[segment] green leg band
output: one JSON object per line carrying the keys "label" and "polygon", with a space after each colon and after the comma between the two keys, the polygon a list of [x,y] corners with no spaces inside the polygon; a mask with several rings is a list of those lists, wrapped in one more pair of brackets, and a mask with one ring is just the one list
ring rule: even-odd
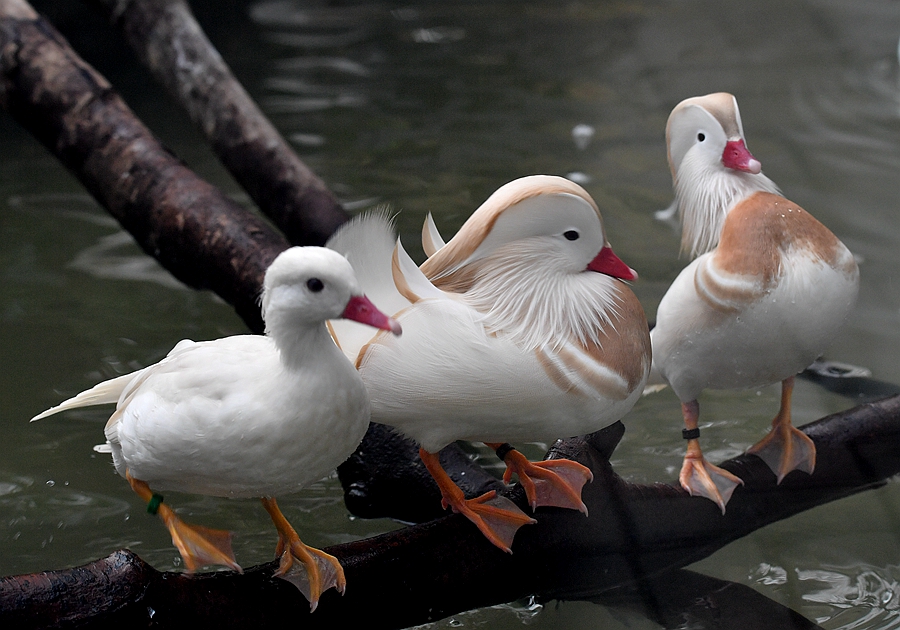
{"label": "green leg band", "polygon": [[147,512],[152,515],[156,515],[160,505],[164,500],[162,495],[156,494],[154,493],[149,501],[147,505]]}

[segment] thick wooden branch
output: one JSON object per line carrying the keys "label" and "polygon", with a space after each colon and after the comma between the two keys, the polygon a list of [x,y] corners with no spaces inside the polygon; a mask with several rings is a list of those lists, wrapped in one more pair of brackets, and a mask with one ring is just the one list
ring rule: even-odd
{"label": "thick wooden branch", "polygon": [[207,138],[222,162],[257,204],[296,245],[322,245],[338,226],[348,218],[331,191],[300,159],[258,108],[202,31],[185,0],[90,0],[106,11],[114,25],[119,28],[142,62],[188,113]]}
{"label": "thick wooden branch", "polygon": [[[622,596],[621,586],[644,585],[632,594],[645,606],[665,608],[666,580],[658,576],[707,556],[729,542],[763,526],[821,504],[883,484],[885,479],[900,472],[900,396],[832,415],[803,428],[817,445],[818,461],[814,475],[793,472],[779,486],[768,467],[755,456],[741,456],[721,464],[744,479],[746,485],[735,492],[724,516],[706,499],[691,497],[674,484],[635,485],[618,478],[607,460],[625,429],[618,423],[586,438],[561,441],[551,451],[551,456],[568,456],[590,466],[596,478],[583,491],[591,516],[560,509],[539,509],[536,524],[519,530],[510,556],[491,546],[465,518],[455,514],[373,538],[327,548],[344,564],[349,585],[343,598],[331,590],[324,595],[317,611],[309,615],[306,601],[291,585],[271,577],[275,562],[248,570],[243,576],[224,571],[191,577],[155,571],[125,551],[82,568],[0,579],[0,620],[14,624],[51,625],[54,619],[69,619],[83,613],[82,621],[100,626],[127,621],[131,627],[150,626],[166,628],[192,622],[222,627],[273,626],[289,614],[304,628],[332,628],[339,624],[361,624],[374,628],[404,628],[470,609],[511,601],[532,594],[542,599],[598,598],[608,591],[613,600]],[[508,494],[521,503],[518,487]]]}
{"label": "thick wooden branch", "polygon": [[213,290],[230,303],[253,330],[262,330],[257,300],[265,268],[289,244],[265,222],[198,177],[168,151],[136,117],[103,77],[77,56],[53,27],[37,15],[24,0],[1,0],[0,5],[0,100],[9,113],[67,166],[99,202],[132,234],[143,249],[162,263],[175,277],[193,287]]}

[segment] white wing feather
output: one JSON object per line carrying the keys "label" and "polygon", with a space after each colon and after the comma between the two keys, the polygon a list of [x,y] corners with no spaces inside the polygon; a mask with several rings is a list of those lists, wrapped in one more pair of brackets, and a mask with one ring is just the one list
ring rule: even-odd
{"label": "white wing feather", "polygon": [[117,403],[122,393],[128,386],[142,371],[127,374],[102,382],[87,390],[37,415],[31,419],[32,422],[70,409],[105,404]]}
{"label": "white wing feather", "polygon": [[[140,382],[142,375],[150,368],[143,369],[101,382],[89,389],[84,391],[41,413],[32,418],[31,422],[71,409],[97,405],[117,403],[128,390],[133,383]],[[166,358],[176,355],[195,344],[193,340],[183,339],[171,349]]]}
{"label": "white wing feather", "polygon": [[422,299],[430,298],[443,299],[447,299],[447,294],[434,286],[415,263],[403,247],[399,237],[396,242],[395,253],[398,269],[402,277],[401,279],[394,278],[395,286],[398,280],[404,282],[412,293]]}

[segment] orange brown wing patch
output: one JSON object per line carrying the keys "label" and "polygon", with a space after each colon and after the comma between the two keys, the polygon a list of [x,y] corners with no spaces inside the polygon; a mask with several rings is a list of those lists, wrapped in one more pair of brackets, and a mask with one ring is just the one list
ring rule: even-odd
{"label": "orange brown wing patch", "polygon": [[651,360],[651,348],[648,325],[643,308],[634,293],[623,283],[617,281],[616,312],[612,317],[612,325],[605,327],[599,332],[597,344],[589,343],[582,345],[584,352],[598,361],[606,364],[623,378],[627,384],[629,391],[638,386],[646,376]]}
{"label": "orange brown wing patch", "polygon": [[[632,292],[622,283],[617,283],[617,313],[613,318],[613,323],[598,332],[598,341],[582,343],[572,340],[569,345],[554,353],[556,359],[568,370],[576,374],[583,383],[607,398],[622,400],[628,397],[646,376],[651,361],[651,349],[648,326],[642,306]],[[538,355],[542,366],[554,383],[566,392],[577,385],[549,358]],[[618,379],[603,373],[602,366],[611,371]]]}

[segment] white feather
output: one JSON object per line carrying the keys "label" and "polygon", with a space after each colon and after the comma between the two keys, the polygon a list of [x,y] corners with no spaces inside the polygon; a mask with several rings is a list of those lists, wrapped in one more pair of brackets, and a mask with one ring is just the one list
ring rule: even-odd
{"label": "white feather", "polygon": [[445,299],[449,296],[442,291],[436,288],[425,276],[403,247],[399,237],[396,242],[395,251],[395,256],[399,267],[398,271],[402,274],[403,281],[407,284],[411,292],[420,298],[430,298]]}
{"label": "white feather", "polygon": [[[411,302],[399,292],[394,284],[391,259],[395,245],[395,236],[392,222],[385,209],[360,215],[341,226],[327,242],[326,247],[344,255],[351,264],[363,293],[385,312],[391,315],[409,306]],[[351,361],[355,361],[361,348],[370,341],[376,331],[368,326],[344,319],[329,320],[329,326],[340,348]]]}
{"label": "white feather", "polygon": [[685,156],[677,173],[675,184],[675,199],[683,231],[682,249],[693,258],[710,251],[717,245],[725,218],[729,210],[738,202],[758,191],[780,194],[777,184],[761,173],[757,174],[737,172],[718,164],[710,164],[703,153],[689,151]]}
{"label": "white feather", "polygon": [[32,418],[31,422],[68,410],[82,407],[114,403],[118,401],[123,392],[128,386],[142,371],[126,374],[100,383],[88,390],[82,392],[71,398],[64,401],[58,405],[46,410]]}
{"label": "white feather", "polygon": [[432,214],[429,212],[426,217],[422,233],[422,245],[426,256],[430,257],[444,247],[445,243],[434,221]]}

